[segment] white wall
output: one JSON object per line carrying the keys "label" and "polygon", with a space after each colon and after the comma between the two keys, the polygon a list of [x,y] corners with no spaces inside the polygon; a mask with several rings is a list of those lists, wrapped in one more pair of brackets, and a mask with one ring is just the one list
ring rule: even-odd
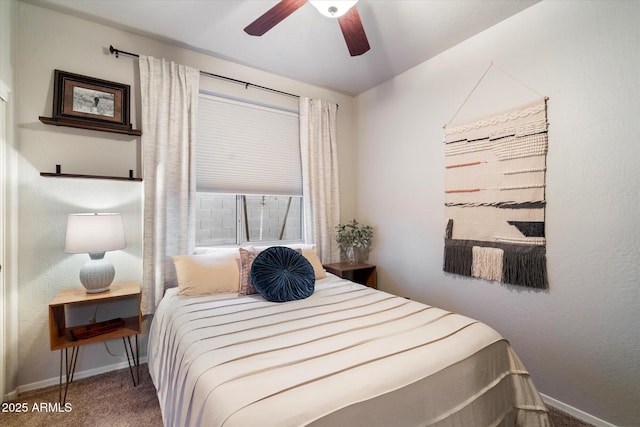
{"label": "white wall", "polygon": [[[640,48],[640,1],[544,1],[358,97],[358,218],[377,227],[372,255],[380,273],[379,285],[382,289],[465,314],[490,324],[511,342],[543,394],[615,425],[640,425],[640,303],[639,268],[640,154]],[[542,94],[549,97],[549,140],[546,219],[547,253],[550,289],[545,293],[442,273],[444,227],[444,169],[443,124],[448,123],[491,62],[534,90],[532,92],[494,66],[457,117],[461,120],[492,113]]]}
{"label": "white wall", "polygon": [[[57,69],[131,85],[131,115],[134,128],[140,128],[137,60],[127,57],[116,58],[108,54],[109,44],[126,51],[165,58],[211,72],[300,95],[323,99],[340,104],[338,136],[340,143],[340,161],[346,173],[342,177],[344,211],[349,218],[356,209],[352,199],[355,170],[346,167],[355,157],[353,122],[354,98],[207,56],[29,4],[18,2],[18,29],[16,77],[18,106],[16,119],[19,145],[19,251],[18,255],[20,360],[18,384],[23,390],[43,385],[58,376],[58,353],[49,351],[47,305],[61,289],[80,286],[77,272],[88,257],[62,253],[67,214],[72,212],[109,211],[121,212],[125,217],[127,249],[106,254],[116,266],[116,281],[140,280],[142,271],[141,254],[142,183],[79,179],[44,178],[39,175],[40,171],[53,172],[56,164],[62,164],[62,172],[70,173],[126,176],[130,168],[140,177],[140,139],[122,135],[43,125],[37,116],[50,116],[52,111],[53,71]],[[81,347],[77,368],[79,372],[97,370],[126,360],[121,342],[113,341],[108,347],[120,357],[110,357],[101,344]],[[297,100],[204,77],[200,86],[205,89],[290,106],[297,107]]]}
{"label": "white wall", "polygon": [[14,119],[15,111],[14,78],[15,42],[17,7],[14,1],[0,2],[0,262],[2,266],[0,273],[0,351],[2,357],[0,364],[0,400],[7,401],[16,397],[18,356],[17,345],[17,330],[12,326],[17,324],[17,271],[16,267],[17,252],[15,248],[17,240],[17,234],[14,226],[17,215],[16,203],[17,197],[17,181],[13,175],[17,168],[15,152],[16,148]]}

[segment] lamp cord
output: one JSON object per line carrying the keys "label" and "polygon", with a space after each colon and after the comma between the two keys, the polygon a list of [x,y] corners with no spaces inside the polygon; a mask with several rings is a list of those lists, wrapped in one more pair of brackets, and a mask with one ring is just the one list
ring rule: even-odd
{"label": "lamp cord", "polygon": [[96,323],[98,307],[100,305],[97,303],[96,302],[93,317],[90,323],[93,324],[95,324]]}
{"label": "lamp cord", "polygon": [[124,356],[113,354],[110,350],[108,346],[107,341],[103,341],[105,348],[108,354],[112,356],[112,357],[123,358],[124,358]]}
{"label": "lamp cord", "polygon": [[[112,353],[108,346],[108,345],[107,341],[103,341],[106,350],[108,354],[112,356],[112,357],[123,358],[124,356],[119,355]],[[94,324],[96,323],[96,322],[99,303],[96,303],[92,321],[89,323]]]}

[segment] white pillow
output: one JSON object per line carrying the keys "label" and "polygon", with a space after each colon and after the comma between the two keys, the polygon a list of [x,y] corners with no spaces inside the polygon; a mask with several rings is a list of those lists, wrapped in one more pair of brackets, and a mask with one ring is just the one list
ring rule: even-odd
{"label": "white pillow", "polygon": [[194,255],[211,254],[232,254],[239,259],[239,254],[238,247],[196,247],[194,251]]}
{"label": "white pillow", "polygon": [[301,250],[314,250],[315,246],[311,244],[296,243],[290,244],[285,244],[279,245],[281,244],[274,243],[273,245],[261,246],[252,246],[254,247],[247,249],[249,250],[253,249],[255,251],[261,251],[270,247],[275,246],[283,246],[296,250],[300,249]]}
{"label": "white pillow", "polygon": [[[215,252],[196,255],[188,255],[174,256],[173,259],[177,275],[179,291],[179,295],[198,295],[227,292],[237,292],[239,281],[239,270],[235,253],[227,251],[217,253]],[[239,252],[236,248],[235,252]]]}

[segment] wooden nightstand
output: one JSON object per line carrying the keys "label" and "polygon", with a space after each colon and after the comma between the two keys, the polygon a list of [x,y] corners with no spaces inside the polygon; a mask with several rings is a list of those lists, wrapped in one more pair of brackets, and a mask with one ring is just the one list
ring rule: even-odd
{"label": "wooden nightstand", "polygon": [[341,278],[365,285],[372,288],[377,289],[377,275],[376,266],[374,265],[362,263],[351,264],[347,263],[335,263],[323,265],[325,270]]}
{"label": "wooden nightstand", "polygon": [[[50,346],[51,350],[60,350],[59,400],[63,405],[65,401],[69,384],[73,381],[79,349],[83,345],[115,339],[122,337],[134,386],[139,384],[139,353],[138,334],[142,333],[141,296],[140,286],[138,282],[130,282],[128,283],[112,284],[108,292],[87,294],[85,288],[76,288],[61,291],[49,304],[49,326]],[[122,318],[123,323],[117,329],[86,338],[76,338],[72,333],[77,327],[67,327],[65,309],[75,304],[98,303],[126,299],[133,299],[137,301],[137,315]],[[62,391],[63,358],[65,367],[66,383],[63,398]],[[131,341],[131,335],[135,336],[135,354]],[[71,358],[68,352],[71,347]],[[134,366],[137,370],[134,377]]]}

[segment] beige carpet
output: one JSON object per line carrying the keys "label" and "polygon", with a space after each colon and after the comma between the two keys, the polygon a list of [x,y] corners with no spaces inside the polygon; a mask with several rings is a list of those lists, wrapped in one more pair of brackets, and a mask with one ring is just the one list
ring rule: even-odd
{"label": "beige carpet", "polygon": [[163,426],[159,406],[154,387],[148,373],[147,365],[143,363],[140,367],[140,383],[137,387],[133,386],[131,375],[128,368],[74,381],[69,387],[66,401],[71,405],[71,411],[58,413],[32,412],[33,404],[40,405],[44,402],[58,403],[58,385],[21,394],[15,402],[20,403],[27,403],[29,408],[27,413],[0,413],[0,426],[22,426],[26,427],[47,426],[73,426],[120,427]]}
{"label": "beige carpet", "polygon": [[[138,427],[143,426],[148,427],[163,426],[159,406],[154,387],[148,373],[147,364],[140,366],[140,385],[133,387],[131,376],[128,368],[76,381],[70,385],[67,397],[71,409],[67,412],[51,412],[47,412],[45,407],[50,406],[53,410],[58,400],[58,387],[54,386],[21,394],[15,403],[22,407],[27,406],[27,413],[12,413],[0,412],[0,426],[18,426],[22,427],[57,426]],[[551,407],[551,416],[555,427],[586,427],[590,426]],[[34,411],[34,405],[45,410],[41,412]],[[53,404],[47,406],[47,401]]]}

